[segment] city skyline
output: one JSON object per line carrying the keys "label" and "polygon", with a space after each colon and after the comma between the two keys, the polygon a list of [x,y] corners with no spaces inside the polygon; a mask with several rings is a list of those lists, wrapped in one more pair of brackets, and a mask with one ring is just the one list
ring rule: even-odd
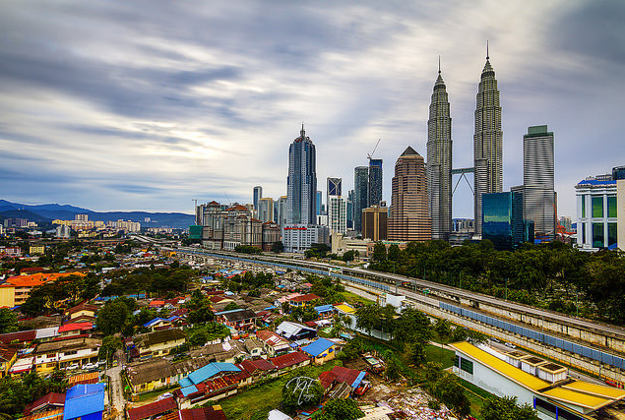
{"label": "city skyline", "polygon": [[[318,148],[317,177],[337,176],[351,181],[354,167],[364,164],[378,137],[383,139],[375,157],[392,163],[407,145],[425,151],[427,108],[439,53],[451,104],[455,167],[472,166],[473,110],[486,39],[490,39],[491,61],[500,84],[504,138],[504,190],[522,183],[522,137],[527,127],[546,123],[562,139],[555,147],[555,188],[558,194],[558,215],[575,216],[575,184],[588,175],[623,163],[618,142],[624,124],[619,115],[625,100],[616,88],[623,75],[623,35],[618,26],[625,14],[624,4],[616,2],[558,3],[495,7],[487,1],[473,5],[402,5],[380,10],[373,5],[335,5],[319,11],[312,5],[286,5],[246,3],[205,8],[154,2],[86,4],[64,6],[33,2],[27,11],[19,2],[6,2],[1,19],[7,42],[0,46],[2,91],[0,121],[0,140],[4,152],[0,158],[0,198],[25,203],[60,202],[98,209],[142,209],[192,212],[192,199],[249,202],[253,185],[263,185],[265,194],[276,199],[285,194],[286,161],[284,151],[298,123],[304,121]],[[472,216],[471,193],[462,184],[454,201],[454,217]],[[383,199],[390,203],[391,177],[386,173]],[[578,151],[592,138],[592,159]]]}

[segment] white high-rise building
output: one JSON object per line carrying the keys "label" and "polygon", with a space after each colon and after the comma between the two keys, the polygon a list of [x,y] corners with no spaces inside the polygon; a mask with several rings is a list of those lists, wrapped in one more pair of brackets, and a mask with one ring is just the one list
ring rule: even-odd
{"label": "white high-rise building", "polygon": [[548,132],[547,125],[528,127],[528,133],[523,136],[523,164],[524,172],[523,195],[523,219],[534,222],[535,236],[547,236],[554,240],[556,232],[556,207],[554,185],[554,139],[553,132]]}
{"label": "white high-rise building", "polygon": [[345,233],[347,230],[347,200],[340,196],[328,196],[328,225],[331,234],[334,233]]}

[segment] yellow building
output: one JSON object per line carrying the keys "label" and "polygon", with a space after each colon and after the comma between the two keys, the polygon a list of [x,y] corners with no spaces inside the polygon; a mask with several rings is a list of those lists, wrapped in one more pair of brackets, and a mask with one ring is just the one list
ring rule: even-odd
{"label": "yellow building", "polygon": [[185,343],[186,337],[183,331],[179,329],[168,329],[166,330],[160,330],[138,336],[134,341],[141,358],[157,357],[166,355],[170,353],[171,349]]}
{"label": "yellow building", "polygon": [[312,343],[306,346],[302,347],[302,351],[311,356],[314,364],[323,364],[329,361],[334,359],[336,355],[337,347],[336,343],[324,338],[320,338]]}
{"label": "yellow building", "polygon": [[2,345],[0,345],[0,378],[1,378],[7,375],[10,368],[15,362],[17,358],[17,349]]}
{"label": "yellow building", "polygon": [[29,255],[41,255],[45,253],[45,245],[31,245],[29,248]]}
{"label": "yellow building", "polygon": [[0,307],[13,307],[23,304],[28,298],[32,289],[50,281],[54,281],[60,278],[72,275],[85,276],[85,274],[80,272],[73,272],[69,273],[38,273],[30,275],[25,275],[10,277],[0,287]]}

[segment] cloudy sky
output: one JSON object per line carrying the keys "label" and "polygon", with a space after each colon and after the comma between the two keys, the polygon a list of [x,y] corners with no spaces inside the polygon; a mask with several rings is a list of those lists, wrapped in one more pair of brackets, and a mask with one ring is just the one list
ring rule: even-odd
{"label": "cloudy sky", "polygon": [[[585,176],[607,172],[615,165],[625,164],[625,28],[625,1],[584,1],[320,1],[47,1],[1,0],[0,12],[0,198],[31,204],[51,202],[67,203],[99,210],[156,210],[192,212],[192,199],[250,202],[253,185],[263,185],[265,196],[285,195],[288,145],[298,134],[301,121],[316,145],[319,185],[329,176],[343,177],[345,190],[353,187],[353,166],[367,164],[367,154],[382,137],[376,156],[384,159],[385,197],[390,203],[390,184],[395,160],[408,145],[425,155],[427,112],[440,54],[451,105],[455,168],[472,166],[473,116],[477,86],[485,59],[485,40],[490,40],[490,57],[499,83],[503,112],[505,189],[522,182],[522,136],[530,125],[546,124],[555,132],[556,178],[560,214],[575,216],[573,185]],[[454,217],[473,216],[470,189],[461,183],[454,201]]]}

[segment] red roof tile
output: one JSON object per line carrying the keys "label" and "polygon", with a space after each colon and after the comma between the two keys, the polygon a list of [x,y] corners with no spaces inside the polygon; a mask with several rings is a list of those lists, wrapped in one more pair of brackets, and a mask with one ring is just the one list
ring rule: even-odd
{"label": "red roof tile", "polygon": [[40,410],[47,407],[48,409],[54,407],[63,407],[65,402],[65,393],[58,393],[50,392],[33,402],[27,405],[24,410],[24,415],[28,415],[35,411]]}
{"label": "red roof tile", "polygon": [[20,342],[28,342],[33,341],[36,337],[36,330],[28,330],[26,331],[22,331],[14,332],[10,333],[0,334],[0,343],[9,344],[15,341]]}
{"label": "red roof tile", "polygon": [[308,355],[301,351],[296,351],[298,352],[289,353],[269,359],[279,370],[288,367],[298,364],[310,359]]}
{"label": "red roof tile", "polygon": [[305,294],[307,295],[298,296],[291,299],[290,300],[290,301],[295,302],[307,302],[312,301],[317,299],[321,299],[320,297],[314,294]]}
{"label": "red roof tile", "polygon": [[177,412],[171,413],[162,418],[162,420],[227,420],[226,416],[220,406],[213,406],[211,407],[207,407],[188,409],[183,409]]}
{"label": "red roof tile", "polygon": [[85,331],[90,330],[93,328],[93,324],[90,322],[81,322],[77,323],[68,323],[61,326],[58,331],[59,334],[64,332],[75,331]]}
{"label": "red roof tile", "polygon": [[177,409],[177,405],[175,401],[172,397],[163,399],[138,407],[128,409],[128,416],[129,420],[140,420],[149,418],[156,415],[163,414],[168,411],[172,410]]}
{"label": "red roof tile", "polygon": [[265,359],[258,359],[256,360],[246,360],[240,363],[240,367],[245,371],[250,374],[252,374],[257,371],[269,371],[277,368],[269,361]]}

